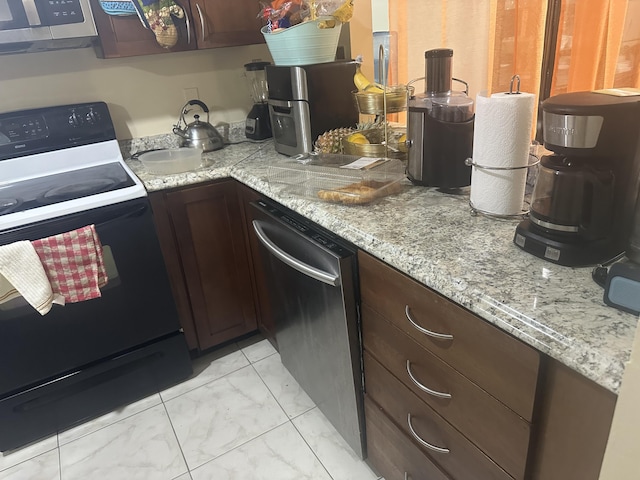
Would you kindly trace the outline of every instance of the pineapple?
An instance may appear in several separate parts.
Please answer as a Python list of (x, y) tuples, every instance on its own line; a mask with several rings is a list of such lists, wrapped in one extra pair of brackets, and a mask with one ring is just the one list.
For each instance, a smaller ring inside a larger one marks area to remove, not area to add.
[(367, 123), (358, 123), (355, 128), (344, 127), (327, 131), (318, 137), (314, 145), (314, 150), (319, 153), (339, 154), (343, 152), (342, 143), (342, 139), (357, 131), (368, 130), (374, 128), (384, 128), (384, 123), (365, 122)]
[(337, 129), (329, 130), (318, 137), (314, 145), (314, 151), (321, 153), (332, 153), (334, 154), (342, 152), (342, 148), (341, 139), (354, 132), (354, 128), (343, 127)]

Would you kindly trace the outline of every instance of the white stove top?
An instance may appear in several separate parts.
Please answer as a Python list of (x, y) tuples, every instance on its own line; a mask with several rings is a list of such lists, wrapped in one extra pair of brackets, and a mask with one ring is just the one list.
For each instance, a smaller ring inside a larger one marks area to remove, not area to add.
[[(0, 220), (0, 230), (12, 228), (65, 215), (146, 196), (146, 190), (140, 181), (124, 162), (116, 139), (108, 141), (4, 160), (0, 161)], [(105, 166), (114, 166), (120, 171), (119, 178), (127, 180), (128, 184), (124, 185), (104, 188), (96, 193), (91, 192), (91, 182), (104, 179), (92, 177), (90, 173), (103, 171)], [(49, 192), (61, 191), (66, 188), (79, 191), (83, 189), (82, 182), (86, 182), (87, 194), (78, 198), (66, 199), (61, 196), (49, 195)], [(35, 205), (19, 211), (13, 211), (11, 204), (17, 202), (24, 204)], [(39, 205), (38, 196), (48, 198), (49, 204)], [(3, 214), (2, 206), (8, 207)]]

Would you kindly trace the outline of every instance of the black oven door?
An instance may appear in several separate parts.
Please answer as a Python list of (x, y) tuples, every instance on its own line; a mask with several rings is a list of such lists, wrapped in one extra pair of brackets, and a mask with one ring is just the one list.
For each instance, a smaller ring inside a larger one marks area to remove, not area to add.
[(108, 284), (101, 289), (102, 297), (63, 306), (54, 305), (50, 312), (42, 317), (20, 297), (0, 305), (0, 451), (11, 450), (95, 417), (159, 391), (184, 379), (191, 373), (191, 361), (178, 318), (147, 198), (141, 198), (0, 232), (0, 245), (22, 240), (32, 240), (70, 231), (94, 223), (103, 248)]
[(60, 306), (55, 304), (47, 315), (41, 316), (21, 298), (0, 305), (0, 399), (59, 377), (70, 374), (88, 365), (110, 359), (179, 331), (179, 321), (158, 241), (148, 200), (142, 198), (46, 221), (0, 233), (0, 244), (6, 244), (20, 240), (33, 240), (73, 230), (94, 223), (104, 250), (105, 264), (109, 278), (107, 285), (101, 289), (102, 296), (92, 300)]

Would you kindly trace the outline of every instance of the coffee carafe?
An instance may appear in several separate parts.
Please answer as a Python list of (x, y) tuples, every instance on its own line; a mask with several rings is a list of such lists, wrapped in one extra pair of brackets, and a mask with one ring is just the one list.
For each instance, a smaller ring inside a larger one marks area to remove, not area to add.
[(452, 61), (453, 51), (449, 49), (433, 49), (425, 52), (425, 93), (411, 96), (408, 103), (407, 137), (408, 153), (408, 162), (407, 173), (410, 180), (419, 185), (439, 187), (444, 190), (451, 190), (470, 185), (471, 179), (471, 167), (465, 164), (465, 159), (472, 157), (474, 114), (474, 102), (468, 95), (468, 88), (463, 92), (452, 90)]
[(268, 103), (268, 91), (265, 68), (270, 62), (255, 61), (244, 65), (251, 95), (254, 102), (254, 104), (246, 119), (245, 126), (245, 136), (250, 139), (257, 140), (269, 139), (272, 135)]
[(538, 176), (533, 190), (529, 218), (517, 225), (514, 243), (526, 251), (546, 260), (566, 266), (585, 266), (604, 262), (622, 253), (625, 249), (630, 235), (640, 172), (640, 150), (637, 145), (640, 132), (640, 96), (617, 96), (606, 93), (588, 92), (575, 92), (548, 98), (542, 105), (544, 146), (554, 154), (542, 157)]

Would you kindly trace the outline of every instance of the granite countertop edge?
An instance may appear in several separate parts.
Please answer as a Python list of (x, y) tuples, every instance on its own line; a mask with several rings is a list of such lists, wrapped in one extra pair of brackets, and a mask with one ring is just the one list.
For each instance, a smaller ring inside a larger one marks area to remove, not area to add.
[[(518, 222), (494, 222), (488, 218), (471, 219), (466, 199), (456, 198), (422, 187), (412, 187), (407, 180), (405, 191), (368, 207), (350, 207), (326, 203), (287, 193), (286, 189), (270, 184), (267, 179), (269, 164), (290, 160), (274, 151), (272, 141), (237, 143), (204, 155), (206, 166), (196, 171), (164, 176), (150, 175), (139, 161), (127, 159), (133, 152), (165, 143), (170, 136), (160, 136), (153, 142), (126, 143), (122, 151), (127, 163), (144, 184), (149, 193), (224, 178), (233, 178), (326, 228), (414, 279), (462, 306), (506, 332), (555, 359), (617, 395), (629, 355), (638, 318), (605, 306), (600, 299), (590, 298), (599, 291), (589, 284), (587, 272), (549, 264), (519, 250), (504, 238)], [(481, 236), (466, 242), (446, 244), (446, 234), (466, 228)], [(428, 231), (420, 232), (411, 226), (418, 214), (426, 211), (435, 212)], [(564, 298), (556, 287), (569, 280), (576, 284)], [(505, 278), (510, 275), (520, 275), (520, 291)], [(482, 229), (497, 229), (495, 237), (482, 233)], [(488, 270), (487, 276), (483, 275), (482, 266)], [(508, 256), (500, 263), (494, 259)], [(446, 247), (434, 249), (436, 243)]]

